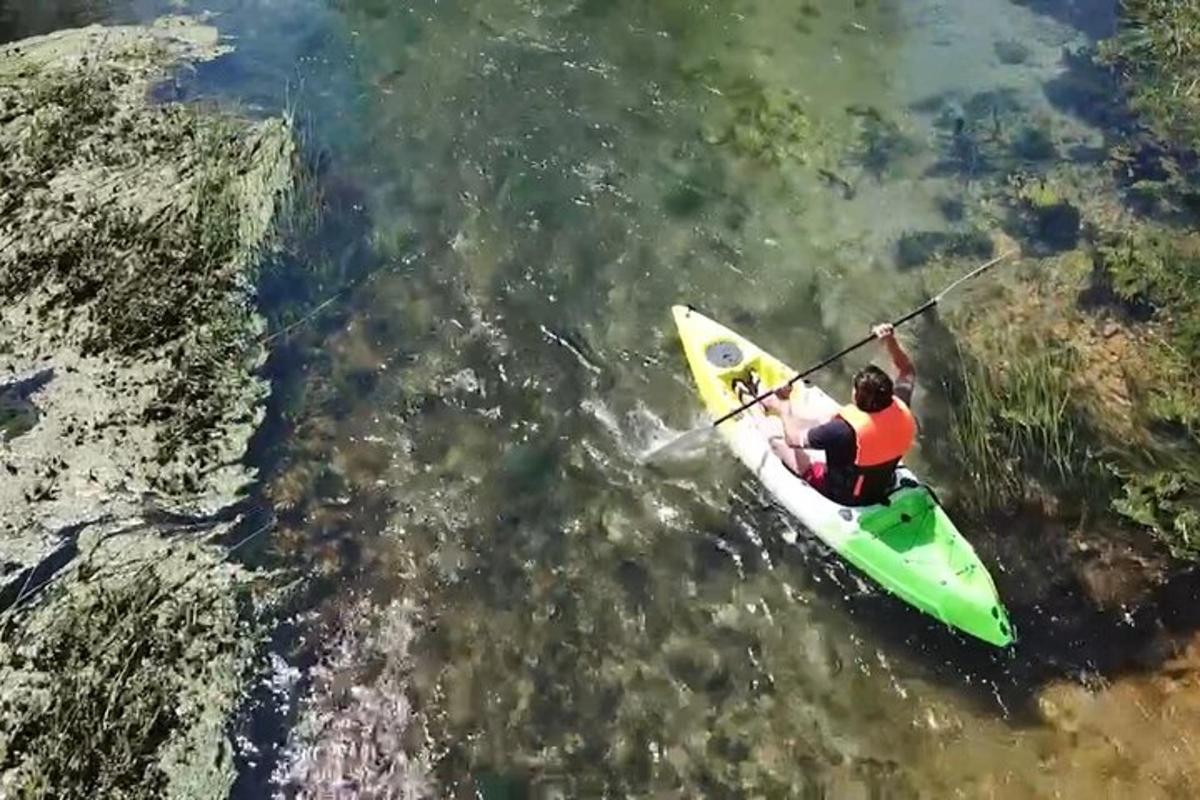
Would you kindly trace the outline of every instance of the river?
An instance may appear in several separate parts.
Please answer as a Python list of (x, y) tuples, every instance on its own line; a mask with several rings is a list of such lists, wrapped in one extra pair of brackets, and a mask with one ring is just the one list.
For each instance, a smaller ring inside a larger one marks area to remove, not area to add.
[[(338, 751), (360, 776), (337, 796), (402, 796), (400, 786), (448, 797), (1048, 797), (1158, 790), (1171, 763), (1137, 764), (1103, 730), (1147, 731), (1137, 698), (1086, 705), (1129, 641), (1141, 643), (1156, 620), (1093, 610), (999, 531), (968, 532), (1009, 604), (1021, 641), (1008, 653), (963, 640), (869, 585), (779, 511), (717, 444), (668, 463), (644, 463), (643, 455), (702, 419), (668, 313), (671, 303), (691, 302), (798, 365), (821, 358), (924, 299), (948, 274), (911, 265), (897, 245), (905, 234), (993, 227), (976, 209), (998, 167), (985, 142), (1005, 125), (1035, 125), (1064, 161), (1102, 146), (1105, 134), (1075, 112), (1068, 51), (1111, 32), (1113, 3), (1063, 0), (711, 0), (411, 0), (197, 0), (186, 11), (212, 10), (236, 52), (178, 77), (165, 96), (236, 103), (251, 112), (295, 114), (317, 177), (323, 213), (261, 289), (266, 308), (333, 302), (278, 347), (269, 366), (276, 394), (255, 454), (278, 525), (255, 558), (305, 570), (316, 586), (277, 644), (277, 680), (247, 729), (239, 796), (309, 796), (328, 776), (334, 735), (370, 742)], [(173, 8), (152, 2), (7, 3), (0, 18), (6, 39), (78, 22), (145, 19)], [(945, 410), (944, 390), (932, 380), (919, 388), (916, 404), (934, 418)], [(825, 373), (823, 385), (839, 395), (869, 352)], [(913, 460), (950, 493), (970, 490), (920, 454)], [(1051, 682), (1074, 717), (1065, 725), (1043, 689)]]

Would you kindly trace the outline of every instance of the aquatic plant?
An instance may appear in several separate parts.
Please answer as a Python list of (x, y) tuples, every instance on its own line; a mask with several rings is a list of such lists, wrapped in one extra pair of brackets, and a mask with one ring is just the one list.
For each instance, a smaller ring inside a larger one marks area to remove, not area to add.
[(1098, 250), (1098, 278), (1130, 311), (1143, 316), (1153, 316), (1164, 323), (1170, 343), (1191, 363), (1200, 363), (1200, 238), (1142, 226), (1134, 231), (1108, 233)]
[(1178, 464), (1166, 469), (1140, 465), (1135, 468), (1112, 468), (1121, 481), (1121, 493), (1112, 500), (1112, 509), (1130, 521), (1154, 531), (1176, 557), (1193, 560), (1200, 559), (1200, 471), (1188, 471), (1186, 465)]
[(961, 257), (975, 259), (986, 259), (994, 254), (995, 246), (990, 237), (982, 231), (973, 229), (965, 231), (909, 231), (901, 235), (897, 242), (897, 259), (900, 266), (904, 268), (916, 267), (934, 260)]
[[(0, 233), (7, 246), (0, 258), (0, 300), (34, 298), (43, 314), (71, 309), (84, 354), (138, 357), (166, 350), (173, 366), (156, 385), (157, 397), (144, 414), (162, 425), (157, 462), (165, 466), (190, 445), (203, 461), (223, 462), (208, 431), (244, 404), (248, 364), (259, 357), (246, 279), (268, 239), (276, 199), (288, 181), (292, 138), (285, 122), (251, 124), (207, 109), (145, 105), (141, 96), (150, 65), (114, 59), (82, 69), (47, 68), (0, 91), (4, 106), (0, 206), (6, 212)], [(195, 462), (182, 468), (180, 480), (195, 480)], [(172, 175), (169, 194), (160, 176)], [(153, 66), (155, 54), (137, 52)]]
[(708, 143), (726, 145), (739, 154), (772, 165), (778, 165), (787, 161), (810, 162), (819, 141), (816, 125), (792, 90), (774, 88), (750, 77), (730, 81), (723, 91), (729, 102), (728, 108), (723, 108), (720, 121), (710, 123), (705, 134)]
[(156, 797), (222, 796), (233, 780), (232, 752), (222, 728), (240, 692), (241, 679), (258, 644), (257, 626), (238, 617), (251, 602), (249, 575), (222, 563), (217, 550), (139, 534), (94, 537), (81, 546), (87, 553), (64, 580), (48, 588), (40, 601), (8, 610), (0, 618), (0, 795), (13, 798)]
[(906, 157), (914, 155), (919, 150), (917, 141), (894, 120), (883, 117), (879, 112), (870, 109), (865, 113), (855, 113), (858, 129), (856, 139), (847, 157), (877, 179), (881, 179), (891, 171)]
[(1164, 274), (1179, 275), (1172, 252), (1181, 244), (1164, 232), (1162, 241), (1151, 241), (1149, 228), (1134, 234), (1108, 233), (1097, 253), (1065, 254), (1024, 277), (1018, 289), (1005, 289), (1007, 302), (970, 315), (958, 340), (959, 364), (950, 380), (951, 424), (946, 432), (954, 464), (977, 482), (964, 502), (978, 512), (1009, 508), (1026, 499), (1042, 500), (1056, 515), (1075, 520), (1086, 518), (1143, 529), (1179, 558), (1199, 557), (1197, 519), (1200, 500), (1200, 404), (1188, 357), (1168, 332), (1175, 319), (1150, 300)]
[(1132, 107), (1158, 135), (1179, 141), (1191, 148), (1200, 142), (1200, 0), (1123, 0), (1118, 34), (1101, 45), (1100, 58), (1120, 71)]
[(1035, 176), (1019, 173), (1009, 178), (1009, 187), (1015, 207), (1017, 229), (1043, 250), (1054, 252), (1071, 250), (1078, 244), (1082, 221), (1082, 215), (1077, 205), (1068, 197), (1065, 187), (1052, 176), (1042, 175)]
[(1087, 494), (1097, 474), (1089, 443), (1094, 441), (1083, 414), (1074, 399), (1073, 372), (1078, 356), (1068, 342), (1025, 341), (1019, 332), (994, 331), (985, 342), (974, 340), (970, 350), (960, 347), (961, 371), (952, 406), (952, 444), (956, 458), (967, 470), (974, 484), (965, 501), (978, 510), (1009, 507), (1027, 497), (1032, 477), (1057, 494)]

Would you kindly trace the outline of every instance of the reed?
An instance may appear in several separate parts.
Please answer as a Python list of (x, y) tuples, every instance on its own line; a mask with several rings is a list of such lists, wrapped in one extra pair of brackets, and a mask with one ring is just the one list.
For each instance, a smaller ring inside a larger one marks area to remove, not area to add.
[(1016, 346), (1012, 341), (992, 342), (985, 352), (1005, 355), (1003, 360), (990, 361), (959, 347), (961, 369), (952, 409), (951, 442), (955, 457), (975, 483), (968, 502), (977, 512), (1009, 507), (1027, 497), (1031, 477), (1051, 492), (1085, 495), (1097, 472), (1089, 443), (1093, 441), (1076, 400), (1071, 376), (1079, 358), (1068, 344)]

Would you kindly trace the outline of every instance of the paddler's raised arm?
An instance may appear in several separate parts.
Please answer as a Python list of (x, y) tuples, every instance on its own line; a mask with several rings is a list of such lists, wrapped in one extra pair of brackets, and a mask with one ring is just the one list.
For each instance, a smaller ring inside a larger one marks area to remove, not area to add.
[(894, 334), (894, 327), (889, 323), (884, 323), (875, 326), (872, 330), (873, 334), (884, 343), (897, 371), (896, 383), (910, 385), (915, 381), (915, 367), (910, 357), (900, 344)]

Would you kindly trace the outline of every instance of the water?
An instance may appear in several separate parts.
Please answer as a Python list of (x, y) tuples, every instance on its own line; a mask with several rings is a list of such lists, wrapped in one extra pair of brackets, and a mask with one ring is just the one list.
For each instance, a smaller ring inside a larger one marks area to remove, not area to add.
[[(929, 0), (785, 3), (597, 0), (388, 3), (381, 0), (217, 0), (200, 3), (238, 43), (236, 55), (178, 79), (179, 96), (217, 96), (266, 113), (293, 108), (320, 173), (325, 222), (294, 254), (306, 269), (268, 277), (262, 296), (274, 313), (353, 287), (277, 352), (270, 365), (277, 389), (269, 428), (256, 450), (280, 524), (257, 557), (303, 567), (315, 578), (310, 611), (281, 639), (279, 661), (306, 668), (279, 714), (264, 713), (251, 733), (264, 756), (243, 759), (242, 796), (332, 785), (335, 743), (365, 789), (429, 781), (450, 797), (1065, 796), (1153, 787), (1189, 756), (1158, 756), (1140, 768), (1110, 742), (1114, 730), (1135, 736), (1170, 704), (1133, 683), (1118, 697), (1079, 690), (1133, 669), (1159, 613), (1100, 609), (1040, 556), (1037, 538), (973, 532), (1024, 639), (1012, 655), (965, 642), (866, 584), (776, 509), (716, 443), (672, 464), (643, 463), (644, 454), (702, 420), (667, 313), (672, 302), (692, 302), (801, 366), (859, 339), (870, 323), (911, 309), (952, 275), (897, 266), (897, 242), (905, 233), (958, 231), (999, 221), (974, 210), (1012, 163), (1013, 127), (1037, 126), (1082, 170), (1104, 135), (1071, 109), (1061, 50), (1084, 45), (1111, 16), (1112, 3)], [(60, 12), (129, 20), (155, 13), (154, 4), (117, 2)], [(825, 385), (839, 395), (865, 354), (825, 373)], [(921, 387), (916, 402), (935, 419), (946, 401), (937, 383)], [(9, 28), (31, 33), (50, 21), (8, 12)], [(399, 771), (384, 764), (401, 749), (412, 759)], [(934, 472), (946, 492), (970, 489)]]

